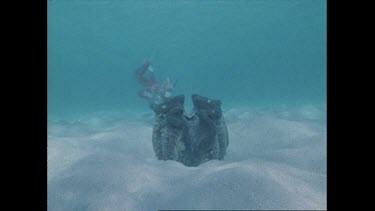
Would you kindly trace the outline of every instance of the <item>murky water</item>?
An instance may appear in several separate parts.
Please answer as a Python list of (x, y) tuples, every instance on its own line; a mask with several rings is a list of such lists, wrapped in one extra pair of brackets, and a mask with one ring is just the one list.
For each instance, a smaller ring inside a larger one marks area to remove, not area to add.
[[(126, 210), (189, 209), (326, 209), (326, 1), (320, 0), (153, 0), (50, 0), (48, 4), (48, 200), (49, 210)], [(163, 162), (156, 160), (152, 150), (151, 139), (153, 114), (145, 101), (136, 94), (141, 88), (134, 76), (134, 72), (146, 60), (150, 60), (157, 80), (162, 81), (168, 77), (178, 80), (173, 95), (184, 94), (186, 99), (185, 108), (188, 112), (192, 108), (191, 95), (195, 93), (222, 101), (223, 113), (227, 121), (230, 141), (225, 161), (212, 161), (196, 168), (187, 168), (174, 161)]]

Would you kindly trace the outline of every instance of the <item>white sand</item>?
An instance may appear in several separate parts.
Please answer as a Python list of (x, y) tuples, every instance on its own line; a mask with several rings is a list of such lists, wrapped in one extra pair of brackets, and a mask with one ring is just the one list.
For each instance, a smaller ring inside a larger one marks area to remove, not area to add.
[(158, 161), (154, 156), (151, 140), (152, 130), (152, 114), (140, 114), (138, 119), (129, 120), (120, 115), (116, 117), (103, 114), (84, 118), (78, 121), (50, 122), (48, 129), (48, 207), (49, 211), (68, 210), (104, 210), (153, 211), (161, 209), (326, 209), (326, 129), (325, 112), (317, 106), (307, 105), (292, 109), (282, 108), (269, 110), (265, 109), (228, 109), (224, 113), (229, 131), (230, 144), (224, 161), (210, 161), (198, 167), (186, 167), (175, 161)]

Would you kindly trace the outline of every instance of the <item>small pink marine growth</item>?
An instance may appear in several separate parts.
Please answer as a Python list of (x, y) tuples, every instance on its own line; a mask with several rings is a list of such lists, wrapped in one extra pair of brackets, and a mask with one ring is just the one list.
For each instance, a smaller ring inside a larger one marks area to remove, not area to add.
[[(144, 89), (138, 92), (138, 95), (143, 98), (148, 100), (150, 103), (154, 104), (158, 104), (162, 102), (167, 98), (171, 96), (172, 92), (175, 87), (176, 81), (173, 83), (170, 82), (169, 78), (168, 78), (161, 83), (157, 82), (155, 79), (155, 77), (152, 69), (151, 62), (147, 60), (140, 68), (136, 70), (135, 74), (136, 78), (139, 82), (144, 88)], [(149, 76), (147, 77), (147, 73), (149, 73)]]

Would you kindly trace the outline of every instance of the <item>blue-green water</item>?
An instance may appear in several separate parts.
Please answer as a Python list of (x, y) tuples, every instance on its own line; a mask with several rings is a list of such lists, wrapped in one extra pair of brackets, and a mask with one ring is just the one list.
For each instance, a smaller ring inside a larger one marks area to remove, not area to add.
[(146, 102), (135, 94), (140, 88), (135, 79), (133, 73), (147, 58), (152, 60), (157, 79), (161, 81), (168, 76), (179, 81), (174, 94), (186, 94), (187, 110), (191, 104), (190, 95), (195, 93), (222, 100), (225, 108), (241, 105), (268, 105), (306, 103), (321, 104), (326, 102), (326, 0), (219, 0), (189, 1), (161, 0), (150, 1), (142, 0), (135, 1), (121, 0), (54, 0), (48, 2), (48, 116), (62, 118), (69, 115), (93, 112), (100, 110), (129, 111), (149, 110)]
[[(121, 210), (150, 211), (163, 209), (176, 210), (325, 210), (327, 205), (326, 98), (326, 0), (163, 0), (49, 0), (48, 8), (48, 211), (68, 210), (77, 211)], [(157, 80), (161, 81), (168, 77), (178, 80), (174, 95), (184, 94), (186, 98), (185, 107), (188, 112), (192, 107), (190, 97), (193, 93), (222, 100), (223, 114), (229, 134), (229, 145), (224, 160), (211, 160), (197, 167), (187, 167), (178, 162), (157, 160), (152, 147), (153, 113), (145, 100), (137, 96), (137, 92), (142, 89), (134, 77), (134, 71), (147, 59), (151, 59)]]

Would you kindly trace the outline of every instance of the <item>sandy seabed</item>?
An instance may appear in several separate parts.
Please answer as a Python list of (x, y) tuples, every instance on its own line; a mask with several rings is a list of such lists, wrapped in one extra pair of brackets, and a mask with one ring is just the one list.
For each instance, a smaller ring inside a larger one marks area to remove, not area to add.
[(187, 167), (175, 161), (160, 161), (155, 158), (151, 142), (153, 113), (144, 113), (135, 118), (128, 119), (123, 114), (104, 113), (87, 116), (73, 120), (51, 120), (48, 124), (48, 211), (69, 210), (101, 210), (154, 211), (160, 209), (298, 209), (308, 210), (327, 209), (326, 193), (327, 186), (326, 153), (326, 113), (322, 106), (303, 105), (291, 108), (283, 107), (269, 109), (259, 108), (232, 108), (224, 111), (229, 133), (229, 145), (225, 159), (221, 161), (210, 161), (197, 167)]

